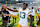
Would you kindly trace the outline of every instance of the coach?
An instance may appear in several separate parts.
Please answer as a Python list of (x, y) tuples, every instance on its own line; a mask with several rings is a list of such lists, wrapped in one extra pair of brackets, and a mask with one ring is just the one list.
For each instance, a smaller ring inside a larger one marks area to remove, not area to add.
[(6, 6), (4, 6), (2, 12), (1, 16), (2, 14), (3, 26), (6, 27), (7, 27), (7, 25), (9, 17), (9, 13), (6, 9)]

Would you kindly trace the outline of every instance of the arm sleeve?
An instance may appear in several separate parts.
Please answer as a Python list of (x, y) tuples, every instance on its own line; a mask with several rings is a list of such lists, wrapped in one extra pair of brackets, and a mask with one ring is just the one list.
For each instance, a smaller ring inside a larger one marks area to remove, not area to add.
[(8, 12), (7, 10), (7, 14), (11, 14)]
[(3, 14), (1, 12), (0, 10), (0, 14)]

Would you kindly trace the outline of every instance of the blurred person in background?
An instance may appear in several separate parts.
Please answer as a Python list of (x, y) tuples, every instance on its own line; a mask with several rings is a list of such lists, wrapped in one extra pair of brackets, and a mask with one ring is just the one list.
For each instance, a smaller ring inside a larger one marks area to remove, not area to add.
[(37, 15), (39, 20), (38, 19), (37, 25), (40, 25), (40, 6), (37, 11)]
[(8, 8), (4, 5), (1, 13), (3, 22), (3, 27), (7, 27), (8, 20), (9, 16), (9, 12), (5, 9)]
[(36, 9), (35, 13), (36, 11), (36, 19), (38, 19), (37, 24), (34, 26), (37, 27), (39, 24), (40, 26), (40, 7), (37, 8), (39, 9)]
[[(18, 12), (13, 12), (13, 17), (14, 15), (13, 19), (13, 23), (14, 25), (14, 20), (15, 18), (15, 22), (16, 24), (17, 13)], [(12, 8), (15, 10), (16, 10), (16, 7)]]
[(34, 20), (35, 11), (33, 7), (32, 6), (30, 17), (30, 19), (32, 19), (30, 23), (33, 25), (32, 27), (34, 27)]

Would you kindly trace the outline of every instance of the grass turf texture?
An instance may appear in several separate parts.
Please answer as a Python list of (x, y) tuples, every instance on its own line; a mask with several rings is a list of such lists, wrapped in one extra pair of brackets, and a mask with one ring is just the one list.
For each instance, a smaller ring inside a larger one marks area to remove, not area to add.
[[(20, 18), (19, 14), (17, 15), (18, 17), (16, 19), (16, 23), (15, 22), (15, 18), (14, 21), (15, 24), (13, 26), (12, 27), (17, 27), (18, 27), (19, 18)], [(13, 23), (13, 17), (9, 18), (11, 19), (10, 22), (11, 24), (10, 25), (12, 25)], [(0, 18), (1, 23), (0, 21), (0, 27), (4, 27), (2, 25), (2, 18)], [(28, 27), (30, 24), (30, 17), (28, 17)], [(10, 27), (11, 26), (8, 26)]]
[[(16, 24), (15, 22), (15, 18), (14, 21), (15, 24), (12, 26), (13, 27), (17, 27), (18, 25), (19, 19), (19, 15), (18, 13), (16, 20)], [(2, 25), (2, 18), (0, 18), (0, 27), (4, 27)], [(11, 24), (10, 25), (14, 24), (13, 23), (13, 17), (9, 18), (11, 19), (10, 22)]]
[[(37, 13), (35, 11), (34, 22), (34, 27), (37, 23), (38, 19), (38, 16), (36, 19), (36, 15)], [(36, 26), (39, 27), (40, 27), (40, 25)]]
[[(20, 18), (18, 13), (17, 17), (18, 16), (16, 19), (16, 24), (14, 20), (14, 22), (15, 24), (11, 27), (17, 27), (18, 26), (19, 18)], [(2, 18), (0, 18), (0, 27), (4, 27), (2, 25)], [(9, 18), (11, 19), (10, 21), (11, 25), (10, 23), (11, 26), (13, 23), (13, 17)], [(34, 20), (34, 24), (38, 23), (36, 22), (35, 18), (36, 20), (35, 16), (36, 18), (36, 15), (35, 13)], [(28, 21), (29, 19), (28, 24), (29, 26), (30, 24), (30, 17), (28, 17)], [(40, 27), (40, 26), (36, 26), (39, 27)], [(33, 25), (32, 24), (32, 26), (33, 26)]]

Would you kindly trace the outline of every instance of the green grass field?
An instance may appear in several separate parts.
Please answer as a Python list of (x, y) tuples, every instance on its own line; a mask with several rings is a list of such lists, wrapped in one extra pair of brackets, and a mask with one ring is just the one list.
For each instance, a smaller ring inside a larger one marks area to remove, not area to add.
[[(15, 22), (15, 18), (14, 21), (15, 24), (12, 26), (13, 27), (17, 27), (18, 26), (19, 18), (19, 13), (18, 16), (16, 19), (16, 24)], [(13, 24), (13, 17), (9, 18), (11, 19), (10, 22), (11, 24), (9, 25)], [(0, 27), (2, 27), (2, 18), (0, 18)]]
[[(34, 22), (34, 27), (37, 23), (38, 19), (38, 16), (36, 19), (36, 15), (37, 13), (35, 11)], [(40, 25), (36, 26), (39, 27), (40, 27)]]
[[(20, 18), (19, 14), (18, 13), (16, 20), (16, 24), (15, 22), (15, 18), (14, 21), (15, 24), (12, 26), (13, 27), (18, 27), (19, 18)], [(4, 27), (2, 25), (2, 18), (0, 18), (0, 27)], [(13, 17), (9, 18), (11, 19), (10, 22), (11, 24), (10, 25), (14, 24), (13, 23)], [(28, 21), (28, 26), (30, 24)], [(27, 19), (30, 20), (30, 17)], [(9, 27), (9, 24), (8, 25)]]
[[(19, 15), (18, 13), (17, 17), (18, 16), (16, 19), (16, 24), (14, 20), (14, 24), (15, 23), (12, 27), (18, 27), (19, 17), (20, 19)], [(2, 25), (2, 18), (0, 18), (0, 27), (4, 27)], [(11, 25), (10, 23), (11, 26), (13, 23), (13, 17), (9, 18), (11, 19), (10, 21)], [(37, 22), (35, 19), (37, 19), (35, 17), (37, 16), (34, 17), (34, 24), (38, 23)], [(30, 17), (28, 17), (28, 25), (30, 25)], [(39, 27), (40, 27), (40, 25), (36, 26)], [(34, 27), (33, 24), (32, 27)], [(9, 26), (9, 25), (8, 24), (8, 26)]]

